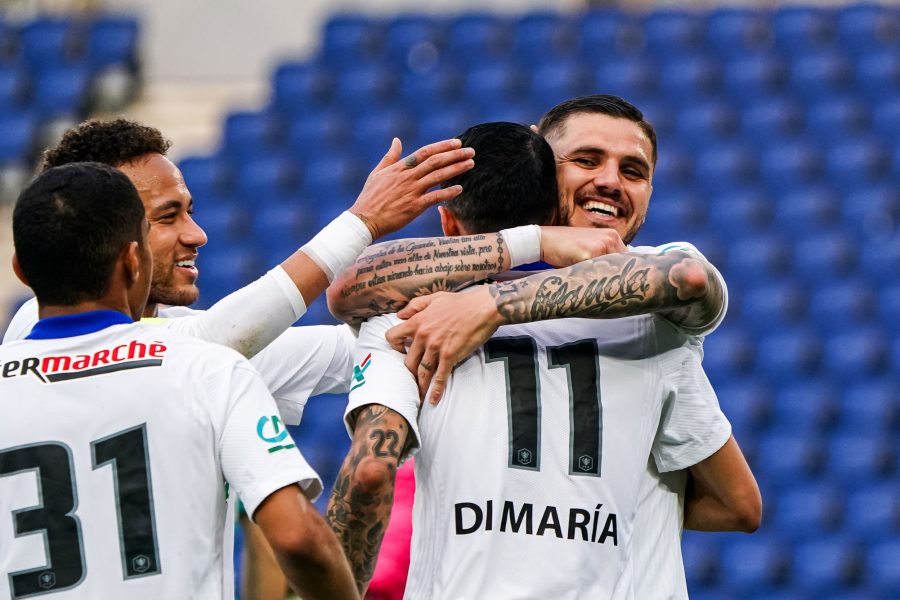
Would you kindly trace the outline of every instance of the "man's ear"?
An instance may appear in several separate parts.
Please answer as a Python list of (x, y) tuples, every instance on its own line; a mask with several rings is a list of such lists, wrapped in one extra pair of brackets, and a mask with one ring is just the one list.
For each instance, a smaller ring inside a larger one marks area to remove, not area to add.
[(138, 280), (140, 275), (140, 249), (138, 241), (131, 241), (124, 248), (120, 257), (129, 288), (135, 284)]
[(441, 219), (441, 225), (445, 236), (453, 237), (462, 235), (462, 230), (458, 221), (453, 213), (444, 206), (439, 206), (438, 208)]
[(26, 286), (30, 287), (28, 280), (23, 271), (16, 254), (14, 252), (12, 259), (12, 266), (15, 274), (20, 281)]

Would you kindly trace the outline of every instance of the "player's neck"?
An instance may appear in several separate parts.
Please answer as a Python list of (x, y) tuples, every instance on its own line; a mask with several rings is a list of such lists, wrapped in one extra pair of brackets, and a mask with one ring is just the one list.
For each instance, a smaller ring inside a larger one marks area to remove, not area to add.
[(102, 310), (111, 310), (120, 312), (130, 317), (131, 315), (128, 309), (127, 305), (119, 305), (119, 303), (106, 301), (104, 299), (81, 302), (73, 305), (46, 305), (39, 303), (39, 309), (38, 313), (40, 319), (51, 317), (73, 315)]
[(158, 309), (159, 305), (156, 303), (152, 303), (148, 302), (145, 306), (142, 314), (142, 318), (154, 318), (158, 316)]

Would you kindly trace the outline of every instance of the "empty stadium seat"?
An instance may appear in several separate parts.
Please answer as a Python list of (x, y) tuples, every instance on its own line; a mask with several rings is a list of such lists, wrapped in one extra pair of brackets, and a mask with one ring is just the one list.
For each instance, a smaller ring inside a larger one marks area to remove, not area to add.
[(463, 81), (463, 97), (469, 101), (509, 101), (513, 99), (522, 91), (525, 80), (517, 65), (511, 62), (497, 61), (473, 66), (467, 71)]
[(694, 103), (689, 103), (678, 111), (676, 119), (676, 131), (680, 137), (697, 147), (710, 140), (727, 137), (735, 133), (739, 125), (739, 115), (729, 103), (718, 100), (708, 100)]
[(564, 57), (569, 56), (574, 47), (576, 37), (573, 21), (565, 15), (555, 12), (544, 11), (527, 13), (516, 19), (513, 24), (512, 40), (512, 54), (517, 60), (529, 65), (541, 63), (545, 63), (549, 60), (555, 62)]
[[(857, 382), (847, 383), (840, 397), (840, 427), (842, 431), (850, 433), (869, 433), (874, 435), (881, 432), (889, 433), (895, 430), (900, 420), (900, 388), (895, 380), (888, 377), (881, 378), (867, 378)], [(849, 346), (846, 351), (849, 353), (855, 350)]]
[(860, 252), (860, 268), (877, 281), (885, 277), (886, 273), (894, 272), (900, 258), (900, 233), (896, 233), (884, 241), (880, 239), (872, 243), (863, 243)]
[(752, 537), (732, 539), (723, 547), (720, 558), (720, 579), (728, 589), (742, 596), (771, 587), (780, 581), (786, 566), (785, 548), (782, 542), (772, 537), (757, 534)]
[(507, 54), (510, 48), (511, 37), (508, 23), (496, 15), (488, 13), (465, 13), (451, 19), (447, 29), (444, 53), (445, 58), (454, 63), (469, 66), (480, 65), (499, 59)]
[(788, 69), (789, 73), (788, 80), (790, 89), (810, 100), (824, 98), (847, 90), (852, 80), (852, 64), (841, 52), (817, 52), (793, 56)]
[(829, 12), (816, 7), (802, 6), (782, 7), (773, 15), (772, 24), (776, 44), (784, 51), (792, 53), (800, 51), (823, 50), (831, 46), (835, 39), (835, 26), (833, 15)]
[(854, 238), (840, 230), (836, 230), (825, 233), (816, 233), (805, 236), (796, 241), (792, 258), (793, 270), (794, 274), (800, 278), (811, 283), (820, 284), (852, 272), (857, 263), (858, 246)]
[[(722, 410), (731, 422), (734, 434), (740, 440), (749, 439), (765, 426), (770, 417), (772, 401), (772, 394), (770, 389), (755, 379), (729, 377), (723, 379), (724, 383), (717, 383), (715, 387)], [(715, 346), (711, 349), (715, 352), (717, 348)]]
[(766, 280), (759, 279), (753, 287), (744, 287), (743, 293), (738, 300), (740, 307), (741, 324), (749, 330), (761, 333), (796, 325), (805, 317), (805, 309), (807, 302), (807, 293), (796, 281), (780, 279)]
[(782, 189), (788, 186), (796, 186), (804, 184), (813, 184), (821, 178), (824, 169), (820, 145), (811, 140), (801, 137), (790, 140), (785, 140), (771, 145), (763, 152), (760, 161), (760, 172), (766, 184), (773, 189)]
[(36, 139), (37, 123), (34, 115), (22, 112), (4, 111), (0, 113), (0, 164), (24, 161), (32, 153)]
[(886, 338), (878, 327), (873, 324), (830, 336), (824, 345), (823, 367), (829, 372), (848, 381), (856, 381), (863, 378), (881, 375), (885, 373), (889, 360), (889, 347)]
[(439, 47), (442, 43), (442, 35), (441, 28), (437, 20), (426, 15), (411, 14), (399, 16), (389, 21), (386, 25), (384, 33), (385, 52), (388, 59), (395, 65), (406, 65), (416, 72), (416, 52), (431, 51), (437, 56)]
[(765, 102), (771, 96), (783, 91), (787, 76), (787, 66), (783, 58), (772, 52), (756, 52), (758, 53), (736, 55), (727, 60), (724, 65), (722, 86), (732, 101), (744, 106), (751, 107), (760, 102)]
[(760, 465), (760, 476), (765, 482), (775, 485), (795, 484), (801, 482), (809, 482), (822, 471), (824, 460), (824, 449), (821, 437), (813, 433), (807, 434), (799, 431), (778, 427), (761, 433), (758, 438), (756, 448), (756, 464)]
[(269, 112), (263, 111), (243, 111), (230, 114), (226, 118), (224, 126), (223, 142), (224, 150), (228, 155), (238, 159), (271, 152), (277, 144), (278, 135), (283, 129), (279, 119)]
[(298, 176), (297, 166), (293, 161), (279, 153), (272, 154), (258, 154), (239, 163), (236, 181), (236, 192), (242, 196), (246, 201), (259, 201), (267, 197), (276, 196), (295, 187)]
[(897, 567), (900, 562), (900, 539), (894, 538), (871, 544), (868, 549), (865, 560), (865, 578), (868, 584), (877, 592), (885, 595), (882, 597), (897, 597), (900, 593), (900, 571)]
[(848, 492), (846, 506), (846, 530), (868, 540), (877, 540), (897, 536), (900, 531), (900, 486), (895, 482), (867, 484), (856, 486)]
[(177, 163), (185, 182), (198, 204), (209, 198), (221, 195), (229, 189), (232, 183), (231, 174), (232, 167), (226, 158), (220, 156), (213, 155), (209, 156), (195, 156), (182, 159)]
[(380, 38), (381, 39), (378, 23), (366, 16), (355, 14), (347, 14), (333, 17), (325, 24), (321, 53), (322, 59), (328, 64), (339, 67), (358, 65), (362, 61), (372, 61), (378, 55)]
[(693, 100), (707, 97), (715, 93), (721, 84), (722, 74), (717, 61), (702, 54), (692, 55), (667, 55), (663, 58), (659, 81), (660, 90), (664, 93), (687, 104)]
[(836, 15), (836, 26), (839, 42), (854, 51), (864, 50), (875, 46), (895, 49), (900, 41), (900, 18), (895, 10), (887, 7), (869, 3), (843, 5)]
[(718, 554), (718, 545), (715, 537), (696, 532), (685, 531), (682, 540), (682, 552), (685, 569), (685, 574), (692, 597), (696, 596), (696, 587), (702, 587), (714, 582), (717, 574)]
[(861, 556), (860, 549), (852, 537), (840, 535), (833, 535), (803, 542), (795, 546), (792, 563), (792, 582), (795, 590), (801, 590), (815, 597), (820, 597), (826, 593), (847, 588), (859, 575)]
[(842, 522), (843, 512), (840, 489), (828, 483), (819, 481), (811, 483), (786, 484), (777, 495), (774, 514), (769, 522), (779, 533), (795, 541), (813, 541), (829, 532), (833, 532), (839, 529)]
[(881, 141), (873, 137), (863, 137), (848, 140), (836, 141), (826, 149), (826, 166), (828, 176), (839, 185), (853, 186), (858, 187), (860, 182), (879, 182), (886, 176), (891, 167), (891, 152)]
[(65, 17), (56, 17), (47, 16), (37, 18), (24, 24), (19, 33), (22, 57), (25, 64), (32, 73), (40, 73), (48, 69), (58, 69), (74, 61), (76, 48), (73, 33), (74, 25), (72, 20)]
[(834, 423), (839, 413), (839, 404), (836, 386), (824, 380), (814, 379), (804, 379), (777, 388), (772, 405), (772, 422), (782, 428), (799, 432), (805, 435), (823, 433)]
[(854, 330), (869, 323), (874, 315), (876, 304), (875, 290), (863, 278), (850, 278), (832, 282), (824, 282), (813, 290), (810, 300), (810, 316), (814, 321), (815, 326), (821, 331), (828, 332)]
[(782, 237), (771, 233), (738, 238), (728, 246), (728, 258), (724, 270), (727, 276), (735, 276), (747, 282), (757, 282), (770, 280), (788, 272), (790, 265), (790, 247)]
[(708, 193), (728, 190), (752, 182), (758, 172), (757, 156), (739, 142), (726, 142), (719, 144), (711, 144), (697, 154), (695, 165), (694, 185)]
[(759, 145), (772, 144), (774, 140), (789, 138), (799, 133), (804, 125), (804, 116), (803, 105), (791, 96), (773, 95), (747, 105), (742, 112), (742, 133)]
[(609, 57), (611, 59), (602, 63), (593, 71), (594, 81), (594, 89), (607, 93), (624, 97), (636, 97), (654, 93), (657, 89), (659, 81), (659, 75), (657, 67), (652, 63), (642, 58), (629, 56), (621, 58)]
[(33, 101), (32, 106), (46, 118), (50, 118), (65, 115), (79, 115), (86, 111), (91, 80), (89, 72), (84, 68), (64, 67), (52, 67), (44, 70), (39, 73), (34, 81)]
[(835, 140), (865, 133), (869, 130), (870, 120), (869, 107), (867, 102), (854, 95), (847, 95), (839, 97), (828, 98), (811, 104), (808, 110), (807, 119), (807, 126), (809, 133), (822, 140)]
[(643, 47), (643, 36), (638, 23), (630, 16), (621, 11), (599, 9), (586, 12), (580, 20), (578, 45), (577, 52), (589, 60), (606, 60), (616, 56), (620, 57), (638, 52)]
[(753, 235), (764, 232), (771, 226), (775, 210), (774, 201), (761, 190), (757, 188), (747, 188), (729, 191), (723, 191), (709, 197), (709, 217), (708, 224), (717, 231), (730, 237), (735, 238)]
[(837, 433), (828, 441), (827, 470), (830, 476), (848, 485), (852, 485), (880, 480), (892, 473), (896, 460), (892, 446), (886, 437), (875, 435), (871, 432), (863, 433)]
[(708, 16), (706, 26), (707, 46), (718, 55), (738, 55), (769, 46), (772, 38), (771, 24), (765, 13), (747, 8), (726, 7), (713, 10)]
[(681, 54), (687, 54), (697, 52), (704, 41), (704, 27), (703, 17), (691, 11), (673, 10), (660, 9), (649, 13), (642, 21), (646, 49), (650, 52), (662, 56), (668, 56), (674, 53)]
[(704, 343), (704, 367), (711, 379), (722, 378), (731, 378), (748, 372), (753, 363), (753, 340), (744, 332), (736, 328), (722, 328), (716, 332), (716, 336), (709, 336)]
[(97, 70), (114, 65), (118, 65), (132, 69), (137, 69), (137, 53), (138, 23), (134, 18), (107, 16), (98, 18), (91, 23), (86, 34), (87, 38), (85, 55), (88, 64), (92, 69)]
[(293, 118), (287, 128), (287, 148), (292, 155), (304, 160), (330, 152), (335, 152), (349, 137), (350, 124), (348, 118), (338, 111), (325, 109), (321, 111), (297, 116)]
[(756, 364), (758, 373), (779, 382), (786, 382), (810, 376), (818, 371), (822, 352), (822, 339), (806, 327), (801, 326), (777, 331), (762, 336), (758, 342)]
[(346, 110), (372, 110), (373, 106), (377, 107), (385, 104), (392, 98), (396, 91), (396, 73), (391, 69), (383, 67), (357, 65), (348, 67), (339, 71), (336, 76), (333, 101), (334, 105)]
[(843, 202), (834, 188), (826, 183), (818, 182), (805, 185), (776, 190), (774, 201), (777, 207), (775, 214), (775, 221), (780, 231), (792, 235), (822, 232), (835, 229), (838, 224), (841, 213)]
[(24, 107), (24, 101), (26, 96), (28, 80), (27, 76), (22, 70), (15, 66), (0, 66), (0, 108), (3, 112), (19, 110)]
[(856, 59), (854, 72), (855, 72), (854, 82), (856, 87), (870, 98), (877, 100), (885, 100), (896, 103), (896, 96), (900, 89), (900, 60), (895, 49), (880, 49), (875, 51), (865, 53)]

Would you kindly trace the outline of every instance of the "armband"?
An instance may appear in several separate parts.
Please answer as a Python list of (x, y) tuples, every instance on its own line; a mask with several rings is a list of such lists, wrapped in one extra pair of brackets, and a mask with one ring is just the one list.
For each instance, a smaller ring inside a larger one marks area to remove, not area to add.
[(303, 252), (321, 268), (330, 282), (334, 280), (335, 276), (351, 266), (363, 251), (372, 241), (372, 236), (368, 228), (361, 219), (346, 210), (325, 227), (305, 245), (299, 249)]
[(525, 264), (535, 263), (541, 260), (541, 231), (539, 225), (529, 225), (501, 230), (500, 233), (506, 243), (512, 268)]

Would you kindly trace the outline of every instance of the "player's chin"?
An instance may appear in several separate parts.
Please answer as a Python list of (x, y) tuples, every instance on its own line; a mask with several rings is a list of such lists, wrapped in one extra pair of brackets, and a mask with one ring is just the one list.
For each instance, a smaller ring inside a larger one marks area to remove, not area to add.
[(170, 306), (188, 306), (193, 304), (199, 299), (200, 291), (196, 285), (192, 284), (185, 284), (177, 286), (169, 286), (162, 288), (155, 287), (151, 289), (149, 301), (151, 303), (162, 304)]

